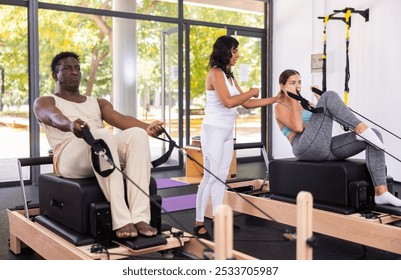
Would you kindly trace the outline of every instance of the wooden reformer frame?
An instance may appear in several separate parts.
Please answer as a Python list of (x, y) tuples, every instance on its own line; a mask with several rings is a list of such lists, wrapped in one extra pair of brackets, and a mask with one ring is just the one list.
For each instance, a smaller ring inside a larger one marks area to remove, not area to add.
[[(218, 209), (216, 216), (216, 232), (225, 233), (224, 236), (220, 234), (215, 236), (216, 243), (203, 239), (199, 241), (194, 238), (189, 238), (190, 234), (184, 232), (180, 240), (171, 236), (167, 238), (168, 244), (138, 250), (134, 250), (120, 244), (114, 248), (108, 249), (109, 255), (104, 252), (98, 253), (90, 252), (93, 244), (82, 246), (76, 246), (39, 224), (26, 217), (27, 214), (22, 210), (7, 210), (9, 220), (10, 234), (10, 250), (16, 254), (20, 254), (23, 246), (28, 246), (40, 255), (45, 259), (62, 260), (75, 260), (79, 259), (88, 260), (117, 259), (126, 258), (127, 255), (136, 256), (178, 248), (180, 248), (185, 252), (197, 258), (203, 259), (205, 247), (214, 250), (214, 259), (226, 259), (251, 260), (256, 258), (232, 249), (233, 238), (232, 235), (232, 211), (229, 206), (224, 205), (223, 209)], [(307, 239), (312, 236), (312, 196), (308, 193), (300, 193), (297, 203), (298, 207), (297, 214), (293, 219), (298, 220), (297, 227), (297, 234), (299, 237), (297, 240), (297, 259), (312, 259), (312, 248), (307, 245)], [(28, 217), (38, 215), (40, 211), (38, 208), (29, 209)], [(172, 232), (177, 232), (180, 230), (173, 227)], [(165, 232), (165, 236), (171, 232)]]
[[(313, 209), (312, 214), (313, 226), (311, 231), (315, 232), (360, 244), (395, 253), (401, 254), (401, 227), (390, 225), (390, 223), (396, 222), (401, 220), (401, 216), (384, 213), (379, 213), (378, 218), (367, 219), (358, 213), (349, 215), (340, 214), (318, 209)], [(276, 221), (280, 223), (292, 226), (297, 226), (297, 205), (290, 203), (247, 194), (241, 194), (251, 203), (270, 215)], [(224, 203), (230, 206), (233, 211), (257, 217), (268, 220), (271, 220), (253, 206), (243, 199), (238, 196), (235, 192), (227, 190), (225, 193)], [(247, 181), (253, 185), (256, 190), (262, 188), (262, 180)], [(206, 213), (207, 217), (212, 218), (211, 203), (209, 202)], [(239, 183), (228, 184), (234, 188), (242, 184)], [(263, 192), (269, 192), (268, 187), (264, 187)]]
[[(93, 260), (108, 259), (107, 253), (92, 253), (91, 248), (93, 244), (82, 246), (76, 246), (45, 227), (25, 217), (23, 211), (7, 209), (9, 221), (10, 231), (10, 250), (15, 254), (20, 254), (23, 247), (28, 246), (45, 259), (60, 260), (76, 260), (80, 259)], [(169, 237), (166, 244), (139, 250), (134, 250), (128, 247), (120, 245), (113, 248), (108, 249), (110, 259), (120, 259), (128, 256), (137, 256), (155, 252), (168, 250), (180, 247), (184, 244), (189, 241), (190, 237), (181, 237), (179, 241), (177, 238)], [(29, 209), (31, 215), (39, 214), (39, 209)], [(177, 232), (178, 229), (173, 228), (171, 232)]]

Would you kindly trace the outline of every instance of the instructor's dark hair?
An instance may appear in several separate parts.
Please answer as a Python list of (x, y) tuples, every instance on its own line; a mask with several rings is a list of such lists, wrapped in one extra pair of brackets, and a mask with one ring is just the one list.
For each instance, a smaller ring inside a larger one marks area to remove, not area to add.
[(56, 67), (60, 65), (59, 61), (62, 59), (69, 57), (71, 57), (75, 58), (78, 62), (78, 63), (80, 62), (79, 57), (80, 56), (73, 52), (61, 52), (57, 54), (53, 59), (50, 66), (51, 68), (52, 73), (57, 73), (59, 69)]
[(232, 56), (232, 49), (236, 49), (239, 45), (239, 42), (235, 38), (228, 36), (224, 35), (224, 36), (219, 37), (216, 41), (213, 46), (213, 50), (210, 56), (209, 61), (208, 69), (210, 70), (211, 68), (216, 67), (220, 68), (225, 74), (228, 78), (231, 77), (233, 78), (234, 76), (230, 69), (231, 68), (227, 69), (227, 65), (228, 65)]

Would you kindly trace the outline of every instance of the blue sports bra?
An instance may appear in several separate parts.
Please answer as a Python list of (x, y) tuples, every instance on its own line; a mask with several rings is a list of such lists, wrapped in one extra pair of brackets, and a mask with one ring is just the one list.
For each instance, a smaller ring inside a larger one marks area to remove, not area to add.
[[(306, 126), (309, 122), (312, 114), (312, 112), (305, 110), (303, 110), (302, 113), (303, 122)], [(282, 131), (283, 135), (287, 137), (292, 131), (292, 130), (285, 126), (283, 126)]]

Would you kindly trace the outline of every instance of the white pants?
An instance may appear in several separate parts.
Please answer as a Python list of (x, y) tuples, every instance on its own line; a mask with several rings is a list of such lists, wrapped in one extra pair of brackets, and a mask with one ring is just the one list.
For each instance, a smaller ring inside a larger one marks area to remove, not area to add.
[[(107, 177), (103, 177), (96, 173), (92, 166), (90, 146), (81, 138), (76, 138), (66, 145), (59, 155), (57, 164), (60, 175), (66, 178), (83, 178), (95, 175), (105, 196), (110, 203), (112, 219), (113, 230), (120, 228), (129, 223), (136, 223), (142, 221), (150, 223), (150, 206), (149, 191), (151, 160), (148, 135), (146, 131), (140, 128), (130, 128), (113, 135), (112, 131), (104, 128), (91, 131), (95, 139), (103, 139), (109, 147), (116, 167), (125, 166), (124, 173), (146, 193), (146, 195), (127, 179), (127, 194), (128, 206), (125, 201), (124, 188), (124, 182), (122, 174), (116, 169)], [(100, 157), (99, 161), (100, 163), (105, 160)]]
[[(209, 197), (210, 195), (212, 200), (213, 216), (217, 208), (217, 207), (223, 203), (224, 194), (226, 187), (222, 182), (226, 182), (233, 156), (233, 134), (232, 130), (221, 129), (206, 124), (202, 124), (201, 137), (202, 154), (203, 154), (205, 168), (203, 177), (198, 189), (196, 201), (196, 222), (204, 222), (204, 216)], [(211, 175), (210, 173), (214, 174), (215, 176)], [(219, 181), (216, 177), (220, 179)]]

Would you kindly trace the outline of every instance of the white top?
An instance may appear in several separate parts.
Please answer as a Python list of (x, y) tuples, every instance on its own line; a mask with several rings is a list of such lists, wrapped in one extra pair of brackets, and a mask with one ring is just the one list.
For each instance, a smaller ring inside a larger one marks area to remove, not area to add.
[[(229, 130), (233, 129), (236, 117), (237, 107), (230, 108), (226, 108), (222, 103), (218, 95), (215, 90), (206, 90), (206, 97), (205, 116), (202, 123), (212, 126)], [(240, 94), (238, 90), (235, 86), (234, 82), (232, 78), (228, 79), (223, 72), (224, 76), (226, 85), (230, 94), (230, 96), (234, 96)], [(232, 83), (231, 85), (230, 80)]]

